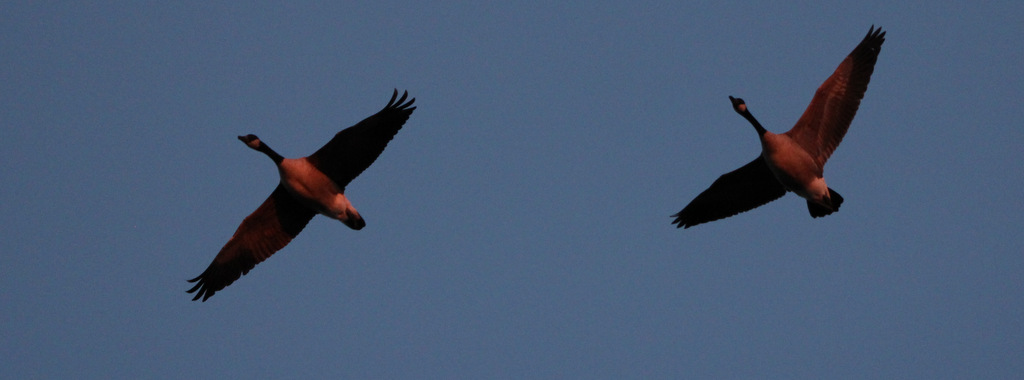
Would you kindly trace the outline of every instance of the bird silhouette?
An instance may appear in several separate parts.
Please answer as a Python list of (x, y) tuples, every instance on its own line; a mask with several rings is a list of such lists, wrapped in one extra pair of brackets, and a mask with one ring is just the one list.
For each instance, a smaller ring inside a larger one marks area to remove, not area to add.
[(196, 283), (187, 293), (196, 293), (193, 300), (206, 300), (285, 246), (299, 233), (317, 213), (340, 221), (354, 230), (362, 229), (366, 223), (344, 194), (347, 185), (373, 163), (404, 124), (416, 108), (412, 106), (414, 98), (406, 102), (407, 92), (397, 99), (397, 88), (390, 101), (381, 111), (338, 133), (325, 145), (307, 157), (292, 159), (282, 157), (253, 134), (237, 138), (251, 148), (267, 155), (277, 166), (281, 182), (267, 199), (254, 212), (244, 219), (233, 235), (215, 257), (209, 267), (197, 277), (188, 281)]
[(686, 228), (728, 217), (750, 210), (782, 197), (789, 190), (806, 199), (808, 209), (812, 217), (817, 218), (838, 211), (844, 199), (836, 192), (827, 186), (823, 177), (823, 167), (846, 133), (865, 93), (886, 33), (872, 26), (866, 36), (842, 62), (835, 71), (818, 89), (809, 106), (790, 131), (780, 134), (769, 132), (755, 119), (742, 99), (730, 97), (734, 110), (750, 122), (758, 134), (762, 148), (761, 154), (752, 161), (736, 170), (721, 176), (677, 214), (672, 215), (676, 226)]

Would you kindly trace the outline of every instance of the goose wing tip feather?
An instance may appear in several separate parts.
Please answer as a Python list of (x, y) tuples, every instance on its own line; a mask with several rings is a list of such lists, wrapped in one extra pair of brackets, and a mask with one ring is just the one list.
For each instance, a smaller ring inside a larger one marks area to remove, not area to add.
[(231, 271), (227, 268), (219, 267), (215, 263), (211, 263), (211, 265), (201, 274), (187, 282), (196, 284), (186, 292), (195, 294), (192, 301), (200, 300), (204, 302), (211, 297), (217, 292), (232, 284), (235, 281), (248, 272), (248, 269), (241, 271)]
[(408, 108), (415, 102), (415, 98), (410, 99), (407, 103), (405, 100), (408, 96), (408, 92), (404, 90), (401, 97), (396, 102), (397, 94), (397, 88), (395, 88), (391, 99), (388, 103), (382, 110), (383, 111), (392, 108), (400, 110), (407, 110), (411, 111), (415, 109), (415, 107)]
[(688, 228), (710, 221), (702, 221), (694, 220), (691, 218), (687, 218), (682, 211), (669, 217), (677, 218), (672, 222), (677, 228), (689, 229)]

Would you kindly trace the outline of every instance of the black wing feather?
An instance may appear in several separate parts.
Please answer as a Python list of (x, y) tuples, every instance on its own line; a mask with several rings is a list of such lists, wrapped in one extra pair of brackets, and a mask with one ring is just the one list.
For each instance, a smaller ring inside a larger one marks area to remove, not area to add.
[(882, 45), (885, 40), (885, 32), (872, 26), (868, 33), (858, 45), (841, 63), (834, 72), (816, 91), (811, 103), (791, 130), (785, 133), (791, 137), (814, 157), (820, 168), (827, 160), (841, 142), (853, 120), (866, 91)]
[(683, 209), (672, 217), (677, 218), (672, 222), (679, 227), (687, 228), (700, 224), (732, 216), (753, 209), (783, 196), (786, 191), (771, 172), (763, 158), (759, 155), (757, 158), (740, 168), (719, 177), (710, 187), (700, 194)]
[(397, 94), (397, 88), (391, 100), (382, 110), (353, 126), (338, 132), (328, 143), (307, 158), (311, 163), (335, 182), (344, 191), (345, 186), (373, 163), (386, 147), (389, 142), (402, 127), (416, 108), (411, 106), (415, 101), (415, 97), (406, 102), (407, 91), (396, 102)]
[(245, 218), (234, 234), (220, 251), (206, 270), (197, 277), (188, 281), (197, 283), (188, 293), (197, 292), (193, 300), (201, 299), (204, 301), (239, 278), (260, 263), (288, 244), (307, 224), (316, 215), (314, 211), (302, 205), (289, 194), (283, 185), (279, 184), (274, 191), (257, 210)]

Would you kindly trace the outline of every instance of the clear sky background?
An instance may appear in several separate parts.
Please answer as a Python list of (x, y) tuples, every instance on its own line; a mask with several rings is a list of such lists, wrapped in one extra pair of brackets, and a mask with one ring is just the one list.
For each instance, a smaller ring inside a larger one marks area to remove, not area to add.
[[(1021, 122), (1024, 2), (963, 3), (867, 1), (776, 3), (716, 2), (452, 3), (375, 1), (372, 5), (245, 2), (3, 2), (0, 15), (0, 378), (692, 378), (1012, 378), (1024, 373), (1024, 128)], [(253, 132), (286, 157), (309, 155), (337, 132), (382, 109), (394, 88), (409, 91), (419, 107), (377, 162), (350, 185), (348, 195), (369, 224), (360, 232), (319, 216), (290, 245), (205, 303), (192, 302), (185, 280), (201, 273), (244, 218), (270, 194), (279, 178), (270, 160), (240, 143), (235, 136)], [(670, 218), (720, 175), (751, 161), (761, 150), (752, 127), (732, 110), (727, 95), (742, 97), (768, 130), (784, 132), (797, 120), (819, 85), (875, 24), (889, 32), (859, 113), (825, 171), (827, 182), (847, 199), (840, 213), (814, 220), (802, 200), (793, 194), (748, 213), (686, 230), (675, 229)]]

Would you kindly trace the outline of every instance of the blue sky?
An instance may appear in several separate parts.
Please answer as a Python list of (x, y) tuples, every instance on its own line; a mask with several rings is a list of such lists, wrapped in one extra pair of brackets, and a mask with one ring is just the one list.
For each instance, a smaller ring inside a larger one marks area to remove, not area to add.
[[(1024, 373), (1024, 197), (1024, 133), (1019, 117), (1024, 4), (1009, 2), (963, 5), (937, 2), (725, 3), (635, 2), (527, 3), (400, 3), (346, 4), (162, 2), (10, 2), (0, 5), (0, 179), (0, 355), (8, 378), (675, 378), (1008, 378)], [(285, 156), (307, 156), (338, 132), (385, 106), (393, 88), (409, 91), (419, 107), (377, 162), (350, 185), (347, 194), (369, 224), (359, 232), (319, 216), (290, 245), (205, 303), (191, 303), (186, 281), (202, 271), (239, 224), (273, 189), (278, 178), (272, 163), (234, 138), (253, 132)], [(825, 170), (828, 183), (846, 198), (841, 213), (810, 219), (802, 200), (792, 194), (748, 213), (682, 231), (669, 218), (719, 176), (752, 160), (760, 151), (753, 129), (731, 109), (727, 96), (742, 97), (766, 128), (779, 133), (792, 127), (817, 88), (874, 23), (889, 33), (859, 113)]]

